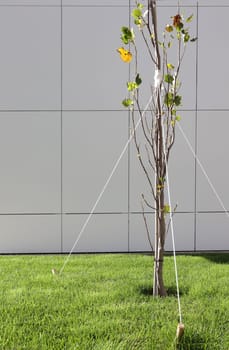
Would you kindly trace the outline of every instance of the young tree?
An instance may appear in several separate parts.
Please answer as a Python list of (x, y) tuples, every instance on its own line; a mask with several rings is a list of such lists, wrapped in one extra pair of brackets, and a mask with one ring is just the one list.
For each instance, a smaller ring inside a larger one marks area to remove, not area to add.
[[(171, 214), (171, 208), (165, 201), (166, 178), (168, 162), (171, 150), (175, 140), (176, 123), (180, 120), (178, 109), (181, 105), (182, 99), (180, 92), (180, 84), (179, 76), (182, 62), (187, 44), (196, 40), (190, 37), (188, 23), (192, 21), (193, 15), (185, 19), (181, 13), (179, 3), (177, 12), (169, 19), (171, 23), (166, 25), (162, 34), (162, 38), (158, 38), (157, 5), (156, 0), (149, 0), (146, 9), (142, 3), (137, 3), (132, 12), (133, 21), (140, 33), (145, 45), (144, 55), (148, 54), (151, 61), (154, 78), (149, 89), (150, 101), (147, 106), (147, 111), (141, 106), (140, 97), (142, 79), (138, 69), (139, 56), (144, 52), (139, 52), (134, 29), (127, 27), (121, 27), (121, 41), (127, 47), (120, 47), (118, 51), (122, 60), (127, 63), (134, 62), (133, 80), (127, 83), (128, 97), (123, 100), (123, 105), (131, 110), (133, 135), (139, 161), (146, 177), (149, 187), (148, 200), (142, 193), (143, 216), (147, 233), (154, 255), (154, 263), (153, 296), (167, 296), (163, 278), (163, 265), (166, 235), (170, 224)], [(155, 236), (153, 245), (151, 235), (144, 209), (146, 207), (155, 213)], [(136, 110), (140, 120), (140, 126), (144, 141), (144, 146), (139, 140), (137, 129)], [(170, 56), (175, 47), (178, 62), (170, 61)]]

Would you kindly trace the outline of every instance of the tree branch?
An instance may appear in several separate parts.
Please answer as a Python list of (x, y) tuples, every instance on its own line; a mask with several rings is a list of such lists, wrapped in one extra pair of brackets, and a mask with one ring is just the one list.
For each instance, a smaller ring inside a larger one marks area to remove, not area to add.
[(149, 230), (146, 217), (145, 215), (143, 203), (141, 203), (142, 205), (142, 212), (145, 225), (147, 234), (147, 236), (150, 246), (152, 250), (153, 252), (154, 250), (153, 245), (151, 239)]

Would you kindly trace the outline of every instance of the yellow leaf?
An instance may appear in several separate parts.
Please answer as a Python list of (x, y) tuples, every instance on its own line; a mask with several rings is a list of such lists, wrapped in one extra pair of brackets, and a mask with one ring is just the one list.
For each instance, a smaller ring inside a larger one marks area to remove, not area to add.
[(122, 47), (121, 46), (118, 50), (117, 48), (118, 53), (119, 51), (120, 57), (123, 61), (127, 63), (131, 62), (132, 58), (132, 56), (131, 52), (127, 50)]
[(171, 70), (175, 68), (174, 65), (170, 64), (172, 63), (167, 63), (167, 67), (170, 71)]
[(165, 30), (170, 33), (171, 32), (173, 31), (173, 26), (171, 25), (166, 25)]

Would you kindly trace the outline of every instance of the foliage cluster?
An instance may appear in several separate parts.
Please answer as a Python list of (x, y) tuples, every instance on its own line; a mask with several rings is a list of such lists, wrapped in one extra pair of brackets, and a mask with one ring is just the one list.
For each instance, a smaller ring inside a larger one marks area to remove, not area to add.
[[(170, 153), (175, 141), (176, 124), (181, 118), (179, 112), (182, 102), (180, 74), (181, 66), (188, 42), (194, 42), (197, 38), (190, 38), (189, 25), (193, 18), (192, 14), (185, 18), (182, 14), (178, 1), (178, 8), (176, 13), (170, 17), (170, 23), (164, 26), (161, 39), (160, 39), (157, 12), (157, 0), (148, 0), (146, 9), (143, 4), (136, 2), (136, 6), (132, 11), (132, 17), (135, 25), (145, 46), (139, 50), (139, 46), (136, 40), (135, 29), (124, 26), (121, 29), (121, 40), (124, 47), (118, 49), (121, 59), (126, 63), (134, 62), (133, 78), (127, 82), (127, 89), (128, 95), (122, 102), (123, 106), (131, 110), (133, 136), (139, 161), (148, 184), (149, 190), (147, 194), (142, 193), (142, 202), (143, 216), (147, 234), (154, 255), (153, 296), (166, 296), (163, 278), (163, 260), (166, 236), (172, 221), (172, 213), (168, 173), (168, 164)], [(148, 88), (150, 99), (146, 106), (141, 105), (140, 93), (143, 80), (139, 71), (139, 58), (140, 54), (143, 61), (148, 54), (151, 63), (148, 68), (149, 72), (154, 72), (154, 76)], [(145, 209), (155, 212), (154, 225), (148, 223), (145, 213)], [(168, 191), (169, 203), (166, 203), (165, 191)], [(143, 137), (139, 137), (138, 128), (139, 124)], [(140, 119), (136, 119), (135, 110), (137, 110)], [(173, 46), (176, 53), (174, 60)]]

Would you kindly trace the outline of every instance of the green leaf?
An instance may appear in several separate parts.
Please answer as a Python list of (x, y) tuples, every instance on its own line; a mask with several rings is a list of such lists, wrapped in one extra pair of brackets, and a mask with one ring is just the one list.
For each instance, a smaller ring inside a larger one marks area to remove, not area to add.
[(121, 35), (121, 39), (124, 44), (128, 44), (129, 42), (129, 40), (125, 35)]
[(136, 82), (127, 82), (127, 87), (128, 91), (133, 91), (138, 88), (138, 84), (137, 86)]
[(137, 26), (141, 26), (142, 24), (142, 19), (138, 18), (137, 17), (134, 21), (134, 22)]
[(138, 87), (142, 82), (142, 79), (141, 79), (139, 74), (137, 74), (135, 80), (135, 81)]
[(168, 48), (171, 48), (172, 44), (172, 42), (170, 40), (168, 43)]
[(173, 105), (173, 94), (170, 92), (169, 92), (165, 94), (164, 101), (165, 105), (169, 107)]
[(186, 32), (184, 35), (184, 43), (187, 43), (190, 39), (190, 35)]
[(128, 82), (127, 83), (127, 87), (128, 91), (133, 91), (138, 88), (141, 83), (142, 83), (142, 79), (141, 79), (139, 74), (137, 74), (135, 80), (136, 81)]
[(163, 210), (164, 214), (169, 214), (170, 212), (170, 206), (167, 204), (165, 204)]
[(181, 22), (177, 24), (176, 27), (176, 28), (178, 32), (182, 30), (184, 25), (183, 24), (182, 22)]
[(183, 96), (177, 95), (176, 95), (174, 99), (174, 103), (176, 106), (180, 106), (181, 105), (182, 97)]
[(168, 83), (168, 84), (172, 84), (174, 80), (174, 77), (172, 75), (168, 74), (167, 73), (164, 77), (164, 81)]
[(170, 64), (172, 63), (167, 63), (167, 67), (169, 70), (173, 70), (175, 68), (174, 65)]
[(127, 98), (123, 100), (122, 103), (124, 107), (129, 107), (134, 104), (133, 100)]
[(121, 40), (122, 40), (124, 44), (128, 44), (129, 42), (133, 42), (134, 40), (134, 34), (133, 30), (131, 30), (127, 27), (122, 27), (121, 30), (122, 34), (121, 36)]
[(126, 35), (130, 35), (131, 37), (131, 30), (127, 27), (124, 26), (121, 28), (121, 32)]
[(144, 5), (142, 3), (138, 3), (137, 6), (137, 8), (142, 9), (144, 8)]
[(142, 16), (142, 12), (141, 9), (137, 8), (135, 9), (133, 9), (132, 14), (132, 16), (136, 19), (140, 19), (138, 18)]
[(191, 22), (194, 16), (193, 14), (189, 16), (186, 20), (187, 23)]
[(179, 115), (177, 115), (175, 119), (176, 121), (180, 121), (181, 120), (181, 116)]

